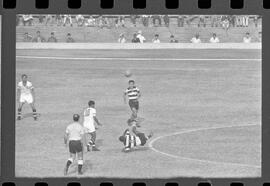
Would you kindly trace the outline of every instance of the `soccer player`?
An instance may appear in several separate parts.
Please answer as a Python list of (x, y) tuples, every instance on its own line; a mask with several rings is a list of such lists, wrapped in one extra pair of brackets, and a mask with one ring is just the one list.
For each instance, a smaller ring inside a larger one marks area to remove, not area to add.
[(83, 143), (82, 141), (84, 133), (84, 130), (79, 121), (80, 116), (78, 114), (74, 114), (73, 117), (73, 123), (67, 126), (66, 131), (64, 137), (64, 142), (67, 146), (67, 142), (69, 142), (69, 147), (70, 157), (68, 160), (64, 169), (64, 175), (68, 175), (67, 174), (70, 166), (75, 160), (77, 154), (78, 162), (78, 174), (80, 175), (84, 173), (82, 173), (83, 159)]
[(96, 136), (96, 130), (94, 122), (95, 123), (100, 126), (102, 125), (98, 120), (96, 116), (95, 102), (91, 100), (88, 103), (88, 109), (87, 107), (84, 111), (84, 122), (83, 124), (85, 128), (85, 132), (87, 139), (91, 138), (90, 139), (87, 145), (87, 151), (90, 151), (90, 147), (92, 147), (92, 151), (101, 151), (95, 146)]
[(129, 105), (132, 112), (131, 118), (137, 119), (135, 118), (137, 118), (137, 114), (139, 109), (139, 103), (138, 99), (141, 97), (141, 93), (139, 89), (135, 86), (135, 81), (133, 80), (129, 80), (129, 86), (125, 91), (123, 96), (125, 105), (126, 103), (126, 97), (128, 96), (129, 101)]
[(26, 79), (28, 78), (26, 74), (23, 74), (21, 77), (22, 81), (19, 82), (17, 86), (17, 98), (19, 102), (18, 112), (17, 119), (17, 120), (21, 120), (22, 119), (22, 115), (21, 114), (23, 105), (26, 103), (30, 105), (32, 109), (33, 113), (34, 120), (37, 120), (37, 114), (36, 109), (34, 104), (35, 102), (35, 95), (34, 88), (31, 82)]
[(125, 130), (123, 134), (119, 137), (119, 140), (123, 143), (125, 147), (124, 146), (124, 151), (127, 152), (131, 150), (132, 148), (140, 146), (144, 146), (146, 144), (147, 140), (151, 138), (153, 135), (153, 133), (151, 131), (150, 134), (146, 136), (144, 133), (137, 131), (136, 127), (137, 125), (137, 121), (134, 119), (130, 119), (127, 121), (129, 128)]

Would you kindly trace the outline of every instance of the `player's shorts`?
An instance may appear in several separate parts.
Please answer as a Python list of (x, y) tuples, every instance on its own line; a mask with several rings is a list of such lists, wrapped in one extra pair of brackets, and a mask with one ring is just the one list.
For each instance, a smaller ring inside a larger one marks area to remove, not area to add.
[(147, 139), (144, 133), (137, 133), (137, 137), (139, 137), (141, 144), (139, 145), (144, 146), (146, 144), (147, 140)]
[(29, 103), (27, 104), (33, 103), (33, 98), (31, 94), (22, 94), (20, 97), (20, 103)]
[(129, 105), (131, 109), (134, 108), (137, 110), (139, 110), (139, 101), (136, 99), (132, 100), (129, 100)]
[(69, 141), (69, 152), (75, 154), (75, 153), (79, 153), (83, 151), (83, 147), (81, 141), (79, 140), (73, 140)]
[(96, 131), (95, 126), (96, 125), (86, 125), (88, 126), (84, 126), (84, 132), (87, 133), (92, 133)]

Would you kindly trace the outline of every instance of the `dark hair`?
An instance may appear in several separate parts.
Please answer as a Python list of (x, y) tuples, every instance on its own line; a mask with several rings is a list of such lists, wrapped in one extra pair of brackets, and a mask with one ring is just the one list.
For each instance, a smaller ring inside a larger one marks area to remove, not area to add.
[(55, 33), (53, 32), (51, 32), (51, 35)]
[(155, 37), (159, 37), (159, 34), (155, 34)]
[(91, 106), (95, 104), (95, 101), (91, 100), (88, 102), (89, 107), (90, 106)]
[(135, 121), (135, 122), (137, 121), (133, 118), (131, 118), (127, 120), (127, 124), (130, 124)]
[(27, 79), (27, 75), (26, 74), (22, 74), (21, 77), (21, 78), (26, 77)]
[(40, 33), (39, 29), (36, 33)]
[(79, 121), (80, 116), (78, 115), (80, 114), (75, 114), (73, 115), (73, 119), (75, 122)]
[(129, 83), (135, 83), (135, 81), (133, 80), (129, 80)]
[(68, 32), (67, 36), (71, 36), (70, 32), (69, 34)]

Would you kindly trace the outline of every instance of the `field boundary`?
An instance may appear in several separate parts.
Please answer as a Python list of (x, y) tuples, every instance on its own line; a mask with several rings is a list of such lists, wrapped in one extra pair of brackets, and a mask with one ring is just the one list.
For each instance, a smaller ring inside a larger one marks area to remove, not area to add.
[(26, 59), (44, 59), (63, 60), (105, 60), (112, 61), (116, 60), (117, 61), (121, 60), (130, 61), (173, 61), (261, 61), (261, 59), (259, 58), (249, 59), (251, 58), (135, 58), (117, 57), (113, 58), (109, 57), (68, 57), (50, 56), (25, 56), (19, 55), (15, 57), (17, 58)]
[(82, 43), (37, 43), (21, 42), (17, 42), (16, 45), (16, 49), (98, 49), (102, 50), (123, 49), (123, 50), (130, 49), (184, 49), (260, 49), (262, 48), (261, 43), (202, 43), (198, 44), (188, 43), (158, 43), (160, 44), (154, 43), (142, 43), (144, 44), (136, 43)]
[(168, 153), (164, 152), (153, 147), (153, 144), (157, 141), (163, 138), (169, 137), (177, 135), (186, 134), (200, 131), (211, 130), (215, 130), (228, 128), (241, 127), (258, 126), (256, 125), (261, 126), (260, 124), (247, 124), (243, 125), (234, 125), (228, 126), (212, 127), (200, 128), (187, 130), (164, 135), (157, 137), (150, 141), (148, 145), (150, 148), (152, 150), (157, 153), (161, 154), (165, 156), (173, 158), (186, 160), (199, 162), (200, 163), (214, 164), (225, 165), (237, 166), (254, 168), (261, 169), (261, 166), (252, 165), (246, 164), (237, 163), (225, 162), (214, 161), (201, 159), (184, 157), (175, 155)]

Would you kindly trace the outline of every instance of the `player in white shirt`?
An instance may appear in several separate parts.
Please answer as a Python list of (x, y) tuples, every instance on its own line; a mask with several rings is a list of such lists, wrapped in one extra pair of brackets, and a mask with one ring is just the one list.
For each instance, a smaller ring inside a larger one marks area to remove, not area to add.
[(64, 143), (69, 146), (70, 157), (66, 163), (66, 165), (64, 169), (64, 175), (67, 175), (69, 167), (73, 163), (76, 158), (76, 154), (77, 155), (78, 161), (78, 174), (82, 175), (83, 157), (83, 141), (84, 129), (79, 122), (80, 117), (78, 114), (74, 114), (73, 117), (73, 123), (69, 124), (66, 129), (64, 137)]
[(137, 34), (137, 37), (140, 41), (140, 43), (144, 43), (146, 40), (144, 36), (143, 37), (142, 32), (140, 29)]
[(33, 113), (33, 116), (36, 121), (37, 119), (37, 114), (36, 109), (34, 104), (35, 102), (35, 95), (34, 88), (31, 82), (27, 80), (27, 76), (28, 75), (24, 74), (21, 77), (22, 81), (19, 82), (17, 86), (17, 98), (19, 103), (17, 119), (20, 120), (22, 119), (22, 115), (21, 114), (23, 105), (26, 103), (30, 105), (32, 109)]
[(196, 34), (195, 37), (194, 36), (191, 40), (192, 43), (201, 43), (201, 41), (199, 37), (199, 34)]
[(95, 146), (96, 136), (96, 130), (95, 123), (100, 126), (102, 125), (98, 120), (96, 116), (95, 102), (91, 100), (88, 103), (88, 108), (85, 109), (83, 114), (84, 116), (84, 120), (83, 125), (85, 129), (86, 139), (87, 137), (88, 142), (87, 147), (87, 151), (90, 151), (90, 147), (92, 147), (92, 150), (95, 151), (99, 151), (99, 149)]
[(210, 39), (210, 43), (219, 43), (220, 42), (218, 36), (217, 38), (215, 33), (213, 33), (213, 35)]
[(249, 33), (247, 32), (245, 37), (243, 38), (243, 42), (246, 43), (251, 43), (251, 38)]

